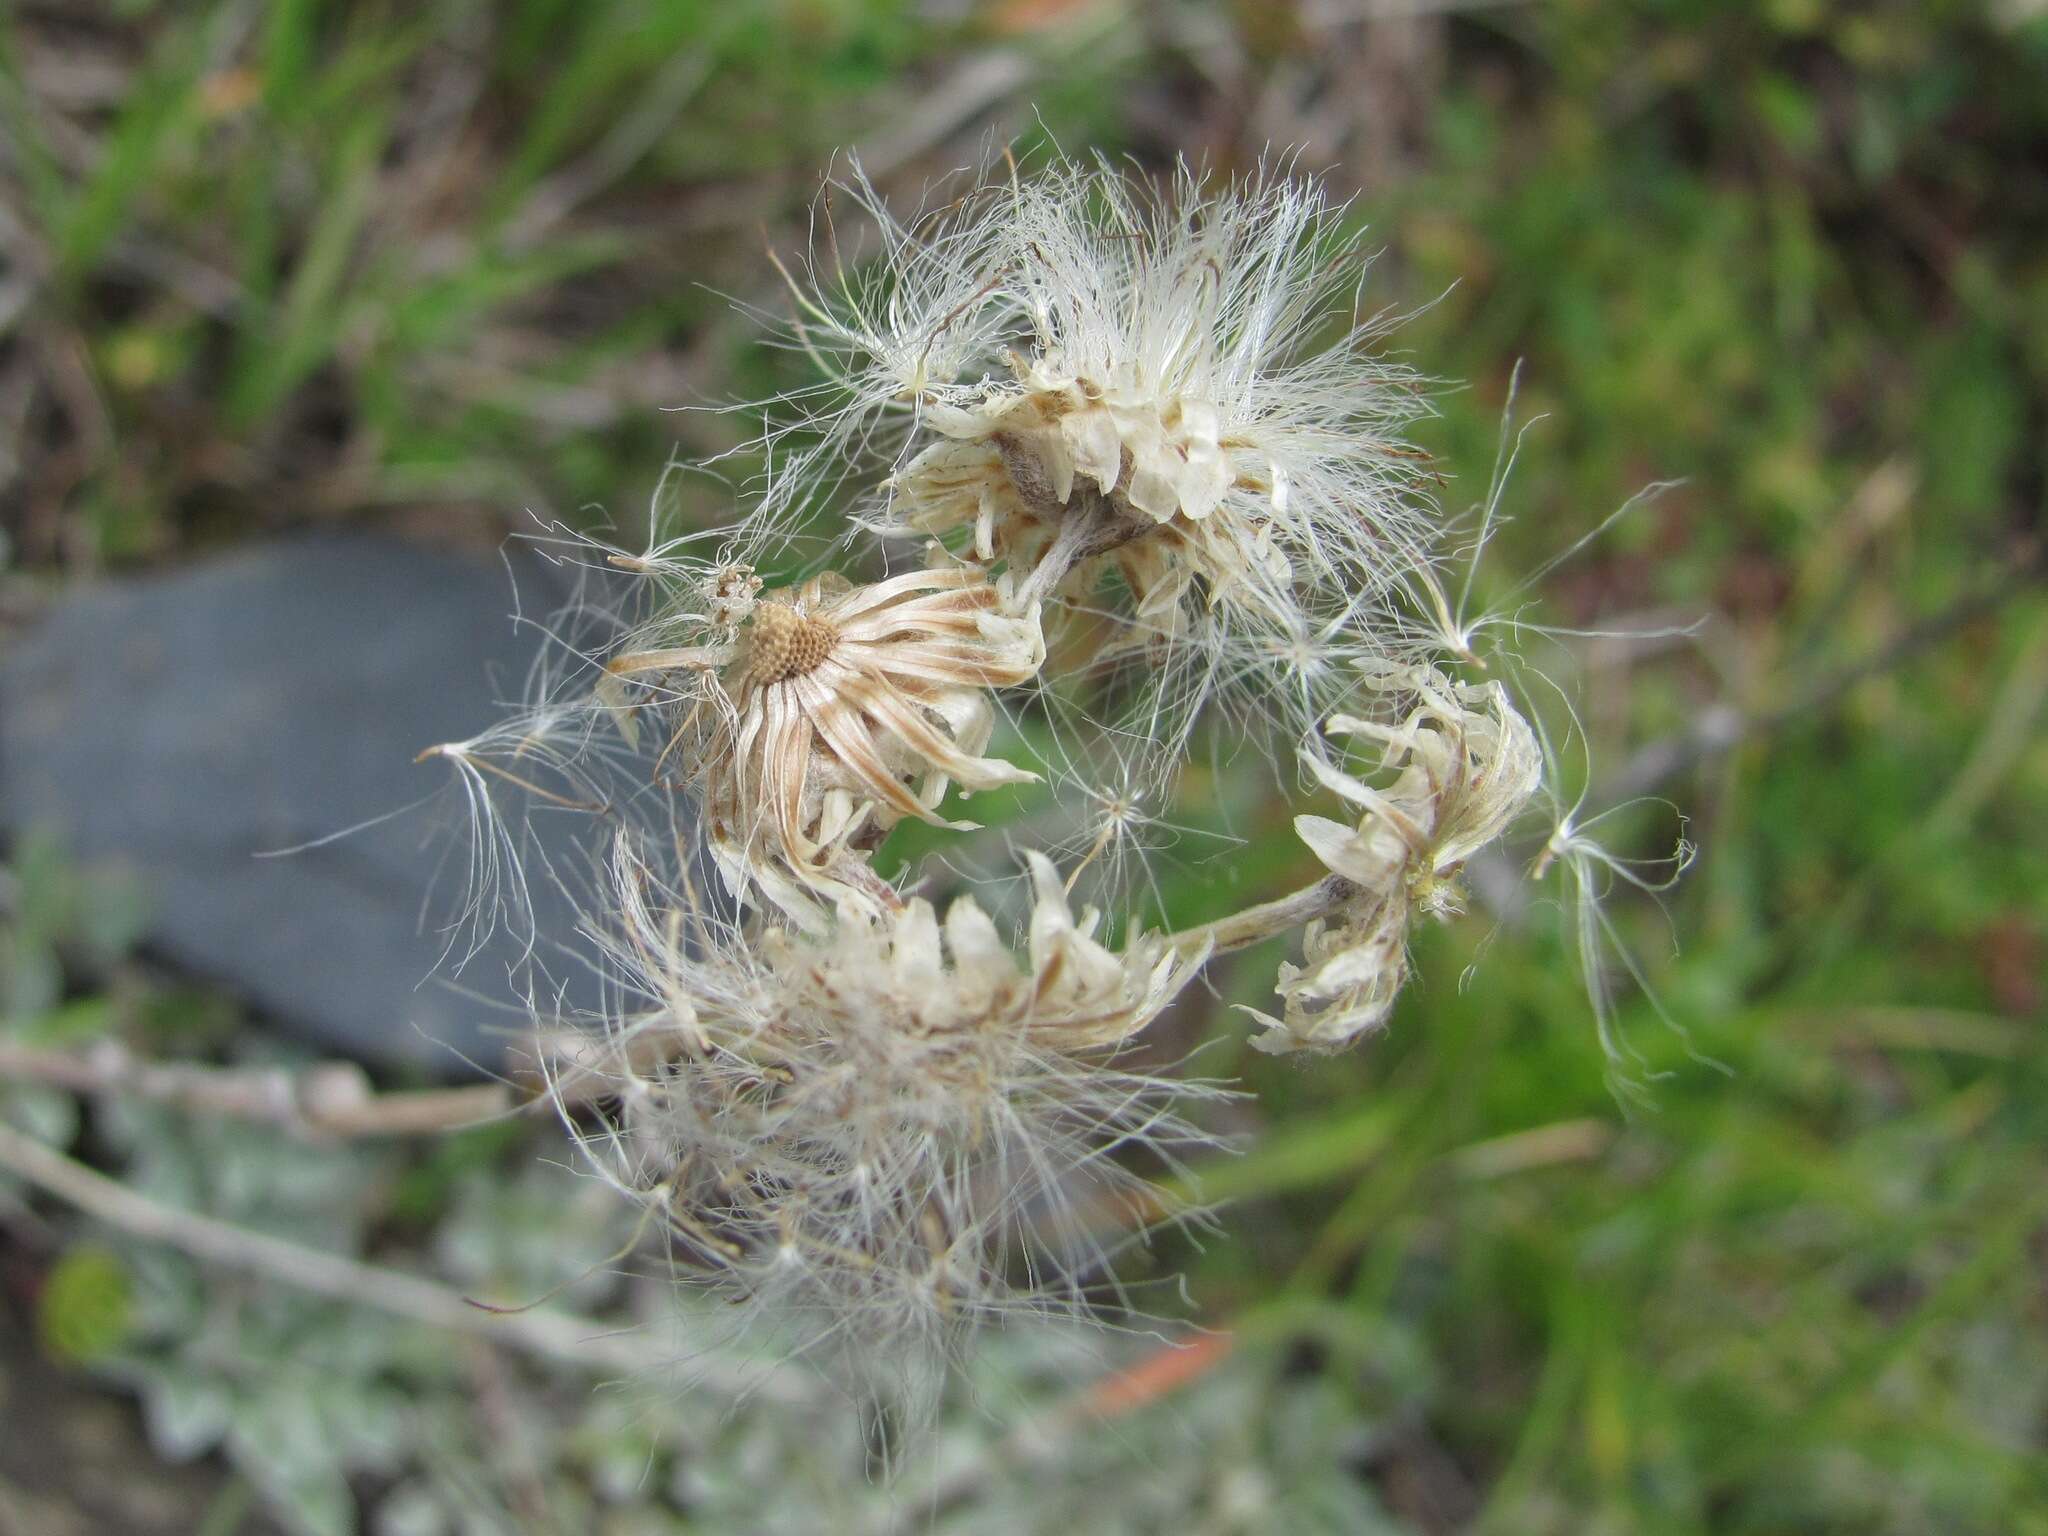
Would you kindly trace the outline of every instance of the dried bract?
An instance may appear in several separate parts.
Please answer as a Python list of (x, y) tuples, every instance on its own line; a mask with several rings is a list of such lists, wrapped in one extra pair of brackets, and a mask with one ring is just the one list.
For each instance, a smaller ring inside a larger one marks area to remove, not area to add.
[(1536, 736), (1498, 683), (1460, 684), (1434, 668), (1387, 668), (1371, 680), (1378, 691), (1413, 696), (1408, 716), (1392, 726), (1340, 715), (1329, 722), (1329, 732), (1380, 744), (1380, 770), (1393, 777), (1378, 789), (1306, 750), (1303, 758), (1319, 781), (1365, 812), (1356, 827), (1310, 814), (1295, 818), (1297, 833), (1328, 869), (1356, 889), (1330, 917), (1313, 920), (1305, 931), (1303, 965), (1282, 964), (1278, 989), (1286, 1004), (1280, 1020), (1258, 1013), (1270, 1032), (1252, 1043), (1270, 1052), (1338, 1048), (1383, 1023), (1407, 975), (1407, 937), (1415, 913), (1446, 916), (1463, 909), (1456, 875), (1472, 853), (1498, 839), (1527, 805), (1540, 784), (1543, 762)]

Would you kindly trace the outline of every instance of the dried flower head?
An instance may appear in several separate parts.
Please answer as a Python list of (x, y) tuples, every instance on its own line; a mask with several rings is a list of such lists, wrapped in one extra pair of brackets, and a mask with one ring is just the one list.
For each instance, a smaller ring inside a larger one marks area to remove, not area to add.
[(1411, 712), (1396, 725), (1339, 716), (1329, 721), (1329, 732), (1380, 744), (1379, 770), (1392, 778), (1379, 789), (1305, 750), (1302, 757), (1318, 779), (1365, 813), (1356, 827), (1310, 814), (1295, 818), (1296, 832), (1329, 870), (1353, 888), (1335, 912), (1306, 925), (1303, 965), (1283, 964), (1278, 989), (1286, 1005), (1280, 1020), (1258, 1013), (1270, 1032), (1252, 1043), (1270, 1052), (1337, 1048), (1383, 1023), (1407, 976), (1407, 933), (1414, 913), (1447, 916), (1463, 909), (1457, 874), (1471, 854), (1498, 839), (1527, 805), (1540, 784), (1543, 760), (1535, 734), (1511, 704), (1501, 683), (1461, 684), (1432, 667), (1379, 668), (1371, 684), (1382, 692), (1413, 697)]
[(1036, 612), (1007, 613), (996, 590), (969, 567), (924, 570), (859, 587), (832, 573), (768, 594), (721, 574), (714, 593), (732, 637), (718, 644), (627, 651), (607, 666), (613, 678), (658, 678), (674, 721), (670, 752), (681, 757), (695, 783), (715, 854), (737, 895), (758, 884), (775, 900), (808, 919), (817, 917), (816, 892), (835, 899), (876, 888), (857, 855), (904, 815), (955, 828), (935, 810), (950, 782), (973, 791), (1033, 779), (1032, 772), (981, 754), (995, 719), (987, 690), (1031, 679), (1044, 660)]
[[(1157, 195), (1104, 167), (1056, 164), (1029, 182), (984, 184), (930, 219), (899, 226), (858, 179), (850, 189), (883, 228), (882, 270), (861, 283), (819, 277), (800, 290), (796, 335), (838, 387), (802, 404), (831, 450), (811, 462), (834, 473), (851, 443), (881, 444), (892, 460), (878, 529), (950, 537), (962, 558), (1009, 570), (1021, 587), (1054, 599), (1074, 657), (1133, 659), (1170, 673), (1169, 754), (1217, 680), (1239, 683), (1243, 701), (1291, 699), (1270, 689), (1289, 638), (1314, 633), (1363, 592), (1385, 593), (1431, 557), (1435, 516), (1402, 429), (1428, 409), (1415, 374), (1372, 354), (1385, 320), (1358, 313), (1361, 251), (1315, 183), (1267, 176), (1219, 187), (1189, 172)], [(1290, 734), (1311, 721), (1286, 715)]]
[(607, 1046), (582, 1048), (571, 1081), (605, 1092), (617, 1109), (585, 1142), (607, 1177), (652, 1207), (684, 1264), (721, 1292), (799, 1324), (811, 1343), (836, 1337), (871, 1355), (885, 1342), (938, 1346), (991, 1310), (1077, 1306), (1102, 1249), (1072, 1205), (1079, 1192), (1125, 1179), (1100, 1154), (1110, 1145), (1170, 1146), (1195, 1137), (1170, 1109), (1189, 1087), (1121, 1066), (1118, 1053), (1179, 993), (1206, 955), (1153, 936), (1113, 950), (1094, 937), (1095, 913), (1075, 917), (1050, 862), (1033, 855), (1027, 953), (1021, 960), (972, 896), (955, 900), (942, 921), (923, 899), (873, 918), (847, 913), (829, 936), (733, 928), (659, 885), (623, 841), (614, 860), (619, 926), (605, 940), (630, 1002), (611, 1023)]

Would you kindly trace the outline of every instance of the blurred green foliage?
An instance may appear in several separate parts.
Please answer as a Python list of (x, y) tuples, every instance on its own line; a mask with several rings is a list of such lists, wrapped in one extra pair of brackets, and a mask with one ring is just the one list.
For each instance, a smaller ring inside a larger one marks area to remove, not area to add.
[(53, 1357), (73, 1363), (92, 1364), (110, 1355), (126, 1340), (131, 1321), (132, 1299), (130, 1278), (118, 1254), (103, 1244), (83, 1243), (71, 1247), (48, 1273), (39, 1302), (38, 1319), (42, 1345)]
[[(1352, 1477), (1297, 1528), (1355, 1529), (1360, 1488), (1399, 1530), (2048, 1533), (2048, 980), (2047, 612), (2037, 587), (1667, 786), (1704, 854), (1664, 907), (1619, 894), (1611, 911), (1673, 1022), (1631, 993), (1618, 1023), (1650, 1088), (1640, 1109), (1615, 1100), (1553, 884), (1525, 884), (1526, 914), (1430, 932), (1394, 1029), (1353, 1056), (1305, 1070), (1253, 1056), (1221, 1006), (1199, 1065), (1254, 1088), (1252, 1150), (1210, 1174), (1227, 1232), (1186, 1261), (1203, 1320), (1236, 1326), (1258, 1366), (1232, 1421), (1357, 1425), (1335, 1450)], [(18, 6), (0, 28), (0, 79), (36, 297), (0, 329), (0, 369), (47, 372), (9, 500), (16, 557), (31, 573), (151, 560), (317, 518), (379, 516), (496, 532), (519, 510), (635, 517), (670, 452), (713, 453), (743, 434), (716, 415), (659, 412), (795, 384), (801, 361), (766, 352), (714, 289), (773, 307), (759, 227), (785, 246), (834, 147), (885, 140), (991, 55), (1022, 60), (1022, 85), (974, 102), (891, 168), (895, 192), (970, 155), (976, 134), (1242, 167), (1271, 137), (1272, 101), (1359, 90), (1327, 67), (1307, 7), (885, 4), (289, 4), (130, 5), (80, 18)], [(1342, 47), (1369, 51), (1426, 29), (1398, 171), (1364, 177), (1355, 211), (1386, 247), (1368, 297), (1416, 313), (1393, 343), (1454, 389), (1424, 433), (1454, 511), (1482, 499), (1517, 361), (1525, 438), (1480, 591), (1531, 622), (1588, 629), (1713, 618), (1677, 645), (1521, 637), (1584, 719), (1602, 770), (1723, 701), (1766, 715), (2039, 545), (2048, 473), (2048, 14), (2028, 2), (1664, 4), (1478, 7), (1341, 29)], [(1245, 852), (1175, 870), (1164, 915), (1198, 921), (1243, 887), (1280, 890), (1301, 873), (1281, 808), (1241, 763), (1193, 785), (1190, 804), (1229, 806)], [(16, 904), (8, 1008), (64, 1032), (57, 964), (33, 900)], [(392, 1185), (401, 1225), (476, 1199), (467, 1152)], [(107, 60), (122, 84), (103, 98), (53, 103), (34, 71), (64, 50)], [(1652, 480), (1682, 479), (1525, 595), (1513, 586)], [(1620, 853), (1668, 850), (1671, 814), (1649, 805), (1611, 824)], [(1222, 1004), (1261, 1001), (1276, 957), (1255, 952), (1218, 975)], [(682, 516), (715, 522), (731, 493), (698, 479), (678, 487)], [(76, 1250), (56, 1308), (107, 1290)], [(1369, 124), (1325, 160), (1369, 159)], [(1155, 1469), (1189, 1471), (1188, 1448), (1159, 1445)], [(322, 1509), (346, 1505), (320, 1462)], [(48, 885), (18, 849), (17, 885)]]

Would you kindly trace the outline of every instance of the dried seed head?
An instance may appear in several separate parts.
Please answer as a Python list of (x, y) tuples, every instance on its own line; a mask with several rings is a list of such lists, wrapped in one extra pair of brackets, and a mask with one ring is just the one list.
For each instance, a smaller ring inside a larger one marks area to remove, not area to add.
[(790, 603), (771, 601), (757, 605), (753, 610), (745, 660), (748, 676), (758, 684), (770, 684), (813, 673), (831, 653), (839, 636), (829, 620), (801, 613)]
[(1304, 692), (1274, 672), (1268, 639), (1321, 631), (1352, 610), (1360, 593), (1384, 597), (1429, 563), (1437, 532), (1432, 475), (1401, 434), (1430, 409), (1414, 373), (1375, 354), (1386, 321), (1357, 309), (1366, 252), (1315, 182), (1262, 174), (1223, 186), (1185, 170), (1167, 191), (1152, 191), (1104, 166), (1056, 161), (1028, 180), (1000, 174), (907, 227), (894, 221), (863, 181), (848, 189), (881, 224), (886, 258), (859, 283), (823, 273), (798, 289), (799, 339), (836, 385), (799, 402), (824, 444), (790, 474), (790, 495), (843, 472), (851, 448), (879, 445), (894, 458), (875, 528), (944, 538), (962, 557), (1027, 580), (1076, 518), (1106, 524), (1106, 536), (1044, 583), (1058, 651), (1069, 666), (1113, 666), (1140, 679), (1125, 715), (1103, 723), (1157, 740), (1163, 780), (1209, 696), (1223, 690), (1243, 716), (1276, 724), (1286, 740), (1344, 706), (1338, 694)]
[(731, 643), (638, 650), (610, 664), (615, 674), (651, 673), (675, 724), (668, 757), (697, 790), (715, 858), (737, 896), (761, 894), (809, 928), (820, 928), (838, 903), (889, 905), (890, 892), (865, 869), (864, 854), (890, 825), (906, 816), (955, 827), (935, 811), (949, 784), (976, 791), (1035, 778), (1030, 771), (982, 754), (994, 729), (990, 690), (1033, 678), (1045, 659), (1036, 610), (1010, 613), (997, 590), (970, 566), (920, 571), (859, 587), (830, 574), (757, 599), (743, 583), (749, 614)]
[[(1105, 1147), (1185, 1138), (1170, 1102), (1189, 1090), (1127, 1069), (1116, 1055), (1196, 973), (1210, 943), (1238, 945), (1304, 924), (1300, 962), (1284, 965), (1262, 1050), (1334, 1050), (1383, 1022), (1408, 974), (1412, 923), (1457, 910), (1461, 866), (1514, 822), (1543, 776), (1535, 736), (1499, 684), (1465, 685), (1426, 662), (1466, 650), (1470, 627), (1437, 582), (1437, 510), (1401, 429), (1427, 410), (1414, 375), (1372, 356), (1381, 326), (1357, 312), (1358, 249), (1315, 184), (1263, 177), (1217, 190), (1190, 174), (1156, 197), (1102, 168), (1056, 163), (1035, 179), (992, 180), (905, 229), (857, 182), (884, 240), (877, 267), (796, 283), (800, 345), (828, 374), (759, 445), (775, 473), (714, 564), (690, 557), (691, 533), (613, 563), (651, 579), (660, 609), (609, 654), (590, 704), (541, 736), (508, 732), (500, 778), (638, 827), (617, 842), (616, 880), (590, 921), (616, 976), (609, 1042), (576, 1065), (608, 1088), (592, 1161), (666, 1223), (677, 1249), (724, 1291), (886, 1365), (986, 1314), (1074, 1304), (1101, 1250), (1068, 1204), (1073, 1180), (1120, 1178)], [(1178, 936), (1104, 944), (1067, 890), (1140, 860), (1200, 720), (1254, 759), (1313, 730), (1310, 772), (1359, 811), (1355, 823), (1301, 815), (1295, 829), (1334, 877)], [(1017, 829), (1070, 856), (1067, 884), (1031, 852), (1029, 913), (1007, 932), (969, 897), (941, 914), (872, 867), (883, 833), (903, 818), (968, 830), (938, 813), (942, 799), (1037, 777), (991, 753), (999, 690), (1030, 684), (1030, 748), (1058, 781)], [(861, 525), (927, 539), (932, 568), (857, 585), (836, 571), (772, 592), (744, 559), (799, 538), (813, 497), (868, 469), (887, 474)], [(697, 900), (692, 876), (707, 851), (739, 904), (724, 916)], [(1378, 746), (1374, 769), (1355, 777), (1331, 758), (1324, 731)], [(474, 801), (490, 796), (476, 743), (444, 748)], [(492, 879), (518, 850), (487, 818), (476, 863)], [(577, 788), (590, 761), (636, 776), (616, 798)], [(651, 716), (667, 727), (640, 755), (612, 750)], [(1434, 632), (1401, 615), (1403, 595), (1428, 597)], [(554, 794), (530, 776), (538, 755), (572, 788)], [(1559, 845), (1580, 878), (1594, 854)], [(1058, 625), (1050, 666), (1040, 606)]]
[(1333, 918), (1308, 925), (1302, 965), (1282, 964), (1278, 989), (1285, 1003), (1283, 1019), (1258, 1014), (1270, 1032), (1252, 1043), (1270, 1052), (1338, 1048), (1383, 1023), (1407, 974), (1406, 943), (1414, 913), (1447, 916), (1462, 908), (1455, 875), (1473, 852), (1497, 839), (1526, 807), (1541, 782), (1542, 758), (1535, 734), (1509, 702), (1502, 684), (1463, 685), (1430, 667), (1385, 667), (1368, 676), (1373, 690), (1414, 701), (1406, 720), (1391, 726), (1340, 715), (1329, 723), (1330, 732), (1381, 742), (1381, 769), (1393, 778), (1377, 789), (1304, 750), (1304, 759), (1319, 780), (1365, 812), (1356, 828), (1318, 816), (1296, 817), (1297, 833), (1327, 867), (1357, 889)]
[(751, 613), (764, 582), (747, 564), (728, 563), (717, 568), (700, 583), (713, 623), (724, 626), (736, 626), (744, 622)]
[[(584, 1093), (608, 1088), (614, 1114), (584, 1144), (604, 1176), (653, 1206), (682, 1258), (717, 1290), (876, 1357), (891, 1343), (941, 1350), (965, 1326), (994, 1315), (1078, 1306), (1083, 1269), (1099, 1252), (1054, 1251), (1045, 1222), (1061, 1222), (1084, 1186), (1129, 1179), (1098, 1154), (1106, 1144), (1169, 1144), (1193, 1138), (1169, 1107), (1194, 1089), (1125, 1070), (1114, 1057), (1192, 978), (1205, 956), (1146, 938), (1113, 952), (1093, 937), (1094, 913), (1073, 914), (1050, 863), (1033, 855), (1028, 953), (1020, 959), (971, 896), (958, 899), (942, 919), (921, 899), (872, 920), (847, 917), (829, 937), (721, 928), (686, 898), (659, 891), (623, 842), (613, 864), (624, 923), (607, 941), (624, 989), (644, 1006), (615, 1027), (606, 1050), (581, 1054)], [(1070, 1223), (1061, 1237), (1087, 1241)]]

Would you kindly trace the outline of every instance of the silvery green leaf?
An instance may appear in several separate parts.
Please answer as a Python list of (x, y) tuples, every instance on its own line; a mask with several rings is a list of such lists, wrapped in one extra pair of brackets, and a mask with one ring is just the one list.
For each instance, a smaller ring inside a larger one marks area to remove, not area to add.
[(316, 1408), (304, 1394), (281, 1388), (236, 1404), (229, 1440), (229, 1452), (237, 1467), (263, 1490), (274, 1514), (303, 1536), (353, 1536), (357, 1529), (354, 1501), (344, 1476), (343, 1449), (329, 1433)]
[(236, 1403), (231, 1442), (239, 1462), (252, 1466), (257, 1463), (277, 1467), (292, 1476), (332, 1464), (340, 1452), (311, 1397), (294, 1383), (276, 1382), (259, 1395)]
[(534, 1164), (514, 1182), (495, 1177), (469, 1177), (458, 1186), (450, 1215), (435, 1236), (436, 1261), (448, 1274), (467, 1284), (501, 1287), (512, 1292), (540, 1293), (561, 1286), (567, 1303), (594, 1309), (616, 1290), (617, 1281), (607, 1261), (626, 1239), (629, 1213), (604, 1190), (548, 1164)]
[(345, 1448), (351, 1467), (389, 1472), (402, 1464), (409, 1444), (412, 1416), (404, 1395), (371, 1382), (348, 1381), (335, 1383), (334, 1389), (320, 1395), (318, 1402), (320, 1416), (333, 1443)]
[(12, 1085), (0, 1091), (0, 1118), (30, 1137), (46, 1145), (61, 1148), (68, 1145), (76, 1136), (79, 1124), (78, 1105), (71, 1096), (55, 1089), (31, 1085)]
[[(16, 1127), (35, 1140), (59, 1148), (67, 1146), (75, 1137), (78, 1125), (78, 1113), (75, 1101), (57, 1090), (25, 1085), (17, 1085), (0, 1090), (0, 1121)], [(0, 1199), (14, 1204), (22, 1198), (22, 1184), (12, 1175), (0, 1171)]]
[(105, 1100), (96, 1119), (96, 1129), (114, 1149), (131, 1153), (147, 1141), (163, 1112), (160, 1107), (131, 1096), (113, 1095)]
[(261, 1472), (251, 1469), (249, 1475), (263, 1488), (275, 1513), (288, 1527), (304, 1536), (356, 1536), (359, 1529), (355, 1499), (343, 1475), (335, 1468), (312, 1469), (288, 1481), (267, 1482)]
[(134, 1286), (133, 1313), (136, 1330), (141, 1336), (189, 1341), (198, 1333), (205, 1306), (204, 1282), (188, 1258), (167, 1249), (137, 1246), (128, 1251), (127, 1261)]
[(376, 1536), (448, 1536), (452, 1528), (449, 1515), (433, 1486), (424, 1479), (415, 1479), (394, 1490), (383, 1500), (376, 1517)]
[(217, 1382), (173, 1368), (156, 1370), (145, 1384), (143, 1399), (146, 1425), (151, 1445), (166, 1461), (179, 1462), (190, 1460), (215, 1448), (230, 1426), (233, 1404), (229, 1392)]

